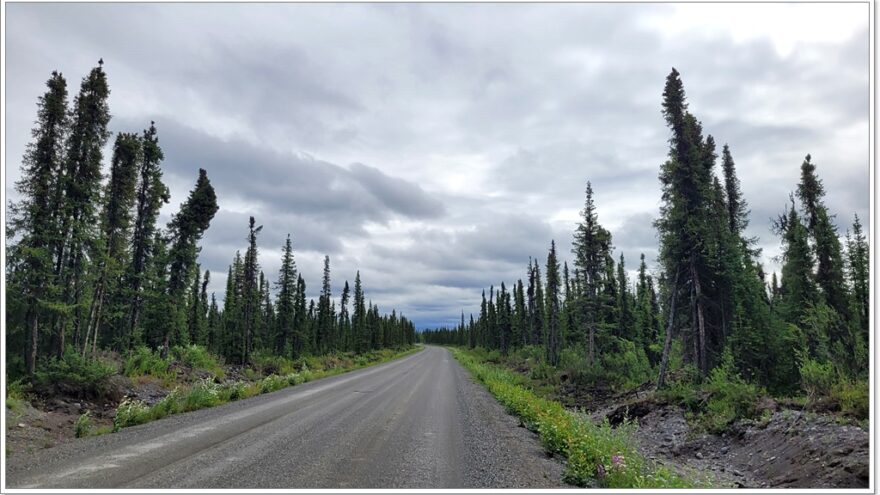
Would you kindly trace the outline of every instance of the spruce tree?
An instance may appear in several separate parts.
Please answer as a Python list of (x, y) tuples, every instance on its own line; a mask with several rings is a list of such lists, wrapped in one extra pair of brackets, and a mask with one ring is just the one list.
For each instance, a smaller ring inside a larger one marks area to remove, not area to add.
[(340, 302), (339, 320), (338, 324), (340, 339), (339, 346), (340, 350), (347, 351), (351, 350), (351, 342), (350, 329), (351, 323), (348, 309), (348, 305), (350, 294), (350, 289), (347, 279), (344, 284)]
[(294, 357), (298, 357), (311, 350), (311, 346), (309, 328), (308, 312), (306, 300), (306, 285), (304, 280), (300, 274), (297, 278), (296, 299), (296, 305), (294, 313), (293, 336), (294, 336), (293, 347)]
[(83, 302), (88, 256), (97, 236), (96, 227), (99, 223), (96, 218), (99, 201), (102, 175), (101, 170), (104, 146), (111, 133), (106, 129), (110, 119), (109, 108), (107, 102), (110, 91), (101, 62), (82, 81), (79, 94), (74, 100), (69, 133), (66, 141), (63, 177), (56, 189), (56, 212), (58, 234), (53, 245), (55, 269), (54, 276), (59, 281), (63, 304), (73, 311), (61, 313), (57, 325), (57, 342), (63, 346), (68, 326), (72, 323), (74, 344), (85, 349), (86, 343), (81, 332)]
[[(816, 280), (828, 305), (832, 307), (839, 315), (845, 318), (849, 316), (849, 299), (844, 280), (844, 266), (838, 232), (832, 217), (823, 201), (825, 191), (822, 182), (816, 174), (816, 166), (811, 162), (811, 158), (808, 154), (801, 166), (801, 179), (798, 185), (797, 192), (807, 219), (806, 227), (814, 246), (814, 253), (817, 263)], [(839, 334), (834, 336), (836, 340), (841, 340), (845, 337)]]
[(527, 345), (528, 333), (528, 315), (526, 309), (523, 284), (522, 279), (518, 279), (515, 289), (514, 303), (513, 338), (512, 345), (515, 347), (521, 347)]
[(136, 210), (130, 250), (131, 258), (125, 277), (129, 307), (127, 321), (123, 322), (124, 328), (122, 332), (123, 348), (129, 348), (133, 343), (133, 337), (140, 323), (143, 300), (143, 290), (145, 271), (156, 248), (152, 244), (156, 230), (156, 223), (161, 206), (170, 202), (169, 189), (162, 181), (161, 161), (165, 158), (159, 145), (155, 123), (151, 122), (150, 128), (142, 133), (142, 151), (137, 190)]
[(198, 312), (194, 318), (196, 322), (194, 331), (196, 336), (196, 343), (209, 348), (209, 321), (208, 321), (210, 309), (208, 299), (207, 288), (210, 283), (210, 271), (206, 270), (202, 281), (199, 293), (199, 299)]
[(561, 351), (561, 341), (559, 333), (559, 265), (556, 254), (555, 241), (551, 241), (551, 247), (548, 255), (546, 267), (547, 287), (546, 294), (547, 332), (546, 355), (547, 360), (550, 365), (554, 366), (558, 365)]
[(864, 341), (868, 343), (869, 307), (870, 288), (869, 281), (870, 266), (869, 259), (869, 248), (867, 240), (863, 232), (859, 216), (855, 215), (851, 233), (847, 233), (846, 239), (847, 269), (847, 277), (851, 288), (852, 298), (852, 309), (851, 313), (854, 317), (857, 328), (863, 335)]
[(352, 319), (353, 334), (356, 344), (355, 351), (359, 353), (366, 351), (369, 344), (369, 336), (367, 335), (366, 320), (366, 309), (363, 290), (359, 272), (357, 271), (354, 286), (354, 301)]
[(297, 300), (297, 272), (292, 247), (291, 237), (289, 233), (282, 250), (281, 266), (277, 284), (278, 292), (276, 301), (277, 321), (277, 338), (274, 344), (275, 352), (279, 354), (283, 353), (286, 347), (290, 346), (292, 354), (296, 346), (294, 345), (295, 319)]
[[(25, 327), (23, 348), (27, 372), (32, 376), (36, 367), (42, 323), (48, 315), (45, 309), (60, 310), (53, 289), (55, 282), (52, 259), (52, 247), (58, 244), (58, 218), (54, 215), (60, 207), (56, 193), (63, 182), (64, 151), (63, 144), (68, 123), (66, 79), (59, 73), (54, 71), (46, 84), (48, 90), (38, 99), (36, 123), (31, 132), (32, 142), (27, 146), (22, 162), (21, 179), (14, 185), (22, 199), (16, 204), (10, 204), (7, 227), (10, 239), (18, 236), (18, 242), (9, 246), (7, 263), (9, 267), (7, 293), (11, 307), (15, 307), (15, 300), (19, 299), (24, 310)], [(12, 324), (13, 312), (9, 311), (6, 316), (7, 331), (10, 336), (17, 325)]]
[[(199, 251), (198, 243), (219, 208), (217, 204), (215, 192), (204, 169), (200, 169), (197, 182), (186, 201), (182, 204), (179, 212), (174, 215), (168, 226), (170, 247), (168, 253), (169, 260), (168, 289), (168, 298), (172, 301), (181, 301), (188, 284), (188, 280)], [(185, 327), (185, 320), (178, 309), (174, 311), (174, 317), (168, 327), (164, 328), (163, 353), (167, 355), (172, 335), (186, 343), (188, 339)]]
[(629, 340), (640, 343), (642, 341), (641, 336), (635, 335), (634, 322), (634, 317), (632, 313), (632, 296), (629, 290), (629, 283), (625, 269), (625, 261), (623, 253), (621, 252), (617, 266), (617, 277), (618, 295), (617, 299), (618, 315), (618, 334), (622, 337)]
[(334, 317), (331, 310), (332, 297), (330, 279), (330, 263), (329, 256), (325, 256), (324, 261), (322, 284), (322, 289), (318, 305), (318, 325), (316, 333), (318, 352), (325, 353), (333, 350)]
[[(667, 79), (663, 95), (663, 115), (671, 132), (669, 157), (661, 169), (662, 200), (660, 217), (655, 223), (660, 235), (660, 251), (665, 270), (671, 279), (680, 281), (672, 290), (676, 297), (682, 297), (681, 305), (683, 310), (669, 317), (679, 319), (690, 313), (692, 331), (689, 337), (692, 361), (705, 376), (710, 366), (707, 329), (712, 323), (708, 321), (707, 306), (712, 306), (703, 287), (713, 285), (712, 270), (708, 254), (712, 208), (712, 166), (714, 162), (714, 142), (702, 138), (702, 127), (695, 117), (688, 112), (684, 89), (678, 72), (673, 68)], [(690, 287), (688, 295), (679, 292), (679, 287)]]
[(497, 310), (497, 323), (499, 338), (499, 345), (502, 355), (508, 355), (511, 347), (512, 335), (511, 309), (510, 306), (510, 296), (506, 289), (505, 285), (502, 281), (500, 291), (498, 295)]
[(572, 252), (575, 258), (574, 263), (581, 279), (580, 292), (575, 296), (581, 307), (579, 312), (580, 320), (586, 325), (586, 330), (588, 359), (590, 363), (595, 362), (597, 352), (596, 345), (596, 337), (600, 320), (600, 293), (603, 288), (604, 271), (607, 257), (610, 249), (610, 233), (599, 224), (593, 194), (592, 184), (587, 182), (585, 205), (581, 213), (581, 221), (577, 226), (574, 236)]
[(128, 255), (127, 246), (131, 223), (131, 212), (135, 202), (137, 175), (142, 152), (141, 142), (137, 134), (119, 133), (115, 141), (109, 181), (106, 188), (104, 209), (101, 219), (99, 243), (95, 247), (96, 281), (93, 291), (83, 350), (84, 355), (91, 339), (91, 353), (95, 354), (104, 315), (104, 304), (108, 294), (114, 295)]
[(787, 214), (778, 222), (779, 228), (783, 235), (782, 275), (781, 279), (779, 312), (784, 320), (795, 325), (802, 325), (808, 308), (814, 306), (818, 303), (818, 294), (812, 269), (814, 260), (808, 241), (807, 227), (802, 223), (793, 202)]

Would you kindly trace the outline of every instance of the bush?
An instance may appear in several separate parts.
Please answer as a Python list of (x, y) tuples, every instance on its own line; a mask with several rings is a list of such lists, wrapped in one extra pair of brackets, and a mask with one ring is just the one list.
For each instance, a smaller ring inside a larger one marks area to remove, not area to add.
[(92, 430), (91, 411), (87, 411), (79, 416), (75, 423), (75, 437), (80, 438), (88, 436)]
[(668, 387), (658, 392), (658, 396), (665, 401), (671, 404), (676, 404), (681, 406), (692, 412), (699, 410), (702, 403), (699, 392), (698, 387), (689, 381), (683, 380), (678, 380), (669, 384)]
[(276, 375), (270, 375), (263, 379), (260, 383), (260, 393), (266, 393), (273, 392), (279, 390), (288, 386), (289, 384), (288, 380), (284, 377)]
[(836, 373), (831, 362), (822, 363), (809, 358), (805, 358), (800, 368), (801, 384), (804, 391), (811, 397), (824, 396), (830, 395), (836, 381)]
[(182, 364), (189, 367), (206, 371), (210, 373), (215, 377), (221, 379), (226, 375), (217, 358), (208, 352), (204, 347), (196, 345), (189, 345), (187, 346), (175, 346), (172, 350), (172, 355)]
[(218, 390), (218, 397), (221, 402), (227, 402), (240, 400), (244, 395), (245, 382), (236, 381), (227, 384), (221, 385)]
[(859, 380), (842, 379), (838, 383), (833, 389), (832, 398), (840, 405), (841, 413), (860, 419), (867, 419), (869, 414), (869, 384), (867, 380), (857, 381)]
[(252, 362), (255, 368), (259, 370), (264, 376), (274, 375), (284, 375), (292, 373), (297, 370), (296, 362), (285, 357), (262, 353), (257, 353), (252, 358)]
[(150, 408), (149, 409), (149, 416), (150, 420), (160, 419), (172, 414), (175, 414), (182, 411), (181, 398), (184, 396), (179, 387), (175, 387), (169, 394)]
[(113, 432), (119, 431), (122, 428), (145, 423), (151, 420), (150, 413), (150, 409), (142, 402), (137, 400), (125, 399), (118, 407), (113, 422)]
[(144, 375), (148, 375), (163, 379), (170, 378), (172, 374), (169, 370), (170, 366), (170, 361), (162, 358), (159, 352), (155, 352), (145, 346), (140, 346), (130, 353), (125, 362), (123, 369), (125, 375), (131, 377)]
[(703, 388), (709, 395), (705, 411), (701, 419), (707, 430), (720, 433), (731, 423), (737, 419), (755, 417), (757, 412), (757, 403), (763, 392), (760, 388), (745, 381), (735, 370), (732, 355), (726, 351), (722, 359), (722, 364), (711, 371), (708, 379)]
[(117, 373), (117, 369), (114, 364), (95, 359), (83, 358), (72, 346), (68, 346), (62, 358), (58, 359), (53, 357), (43, 362), (35, 374), (35, 384), (39, 387), (55, 389), (62, 393), (81, 397), (102, 398), (113, 393), (109, 378)]
[(203, 379), (196, 383), (190, 390), (183, 401), (183, 411), (191, 411), (214, 406), (221, 403), (221, 399), (219, 387), (210, 379)]
[(19, 411), (23, 409), (24, 405), (27, 401), (25, 397), (24, 386), (22, 382), (23, 378), (12, 382), (7, 382), (6, 399), (6, 408), (12, 411)]

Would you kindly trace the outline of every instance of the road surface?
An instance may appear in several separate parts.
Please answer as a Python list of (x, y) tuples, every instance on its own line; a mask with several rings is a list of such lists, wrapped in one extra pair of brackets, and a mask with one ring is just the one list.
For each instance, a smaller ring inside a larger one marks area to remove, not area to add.
[(563, 465), (545, 455), (536, 436), (522, 427), (460, 366), (446, 349), (431, 346), (406, 358), (209, 409), (174, 416), (112, 434), (83, 439), (7, 459), (6, 487), (13, 488), (398, 488), (516, 487), (529, 488), (562, 486)]

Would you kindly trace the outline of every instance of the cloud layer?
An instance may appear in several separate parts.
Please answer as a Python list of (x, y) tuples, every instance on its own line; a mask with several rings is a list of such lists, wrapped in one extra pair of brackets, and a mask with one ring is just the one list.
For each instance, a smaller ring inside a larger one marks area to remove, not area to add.
[(113, 131), (137, 131), (155, 119), (166, 158), (164, 171), (174, 196), (163, 214), (165, 221), (183, 200), (202, 166), (219, 192), (220, 210), (204, 240), (200, 262), (213, 272), (212, 287), (221, 296), (226, 269), (236, 249), (244, 249), (248, 215), (265, 226), (260, 238), (262, 267), (275, 280), (281, 243), (289, 232), (311, 293), (317, 294), (323, 254), (330, 255), (335, 291), (360, 269), (369, 296), (384, 309), (398, 308), (423, 327), (457, 322), (461, 311), (476, 311), (481, 288), (522, 277), (530, 255), (544, 261), (552, 238), (566, 259), (587, 180), (593, 182), (601, 222), (612, 230), (616, 246), (633, 270), (642, 251), (653, 264), (657, 248), (652, 222), (659, 205), (658, 169), (665, 157), (668, 137), (659, 109), (664, 78), (673, 65), (682, 73), (691, 109), (719, 144), (729, 142), (752, 213), (751, 234), (759, 237), (770, 270), (779, 246), (768, 227), (797, 183), (802, 156), (811, 152), (828, 192), (827, 201), (843, 232), (855, 214), (869, 218), (869, 13), (867, 4), (671, 4), (8, 4), (7, 8), (6, 194), (14, 200), (13, 184), (34, 116), (34, 104), (51, 69), (63, 70), (74, 94), (81, 76), (102, 56), (110, 79)]

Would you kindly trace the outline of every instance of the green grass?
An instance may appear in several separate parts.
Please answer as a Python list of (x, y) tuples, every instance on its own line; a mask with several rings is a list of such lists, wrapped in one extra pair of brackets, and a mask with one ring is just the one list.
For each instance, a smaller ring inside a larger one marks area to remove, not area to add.
[(513, 414), (519, 417), (525, 426), (537, 432), (546, 450), (564, 456), (567, 460), (566, 481), (579, 486), (598, 486), (610, 488), (689, 488), (696, 485), (695, 481), (683, 478), (665, 467), (648, 462), (635, 448), (632, 436), (635, 425), (626, 424), (615, 429), (606, 422), (597, 425), (584, 414), (566, 410), (560, 403), (539, 397), (524, 386), (524, 377), (500, 366), (487, 363), (481, 353), (452, 348), (453, 355), (466, 368)]
[[(283, 388), (385, 362), (406, 356), (421, 350), (421, 346), (403, 350), (384, 349), (363, 354), (369, 359), (348, 362), (348, 366), (338, 366), (320, 370), (304, 369), (297, 373), (289, 373), (283, 376), (273, 374), (254, 382), (238, 381), (226, 384), (217, 384), (213, 379), (204, 379), (187, 388), (177, 387), (167, 396), (151, 407), (140, 401), (127, 399), (118, 406), (114, 420), (112, 431), (118, 431), (122, 428), (141, 424), (181, 412), (192, 411), (279, 390)], [(317, 365), (322, 363), (326, 365), (336, 360), (325, 360), (312, 361)]]

